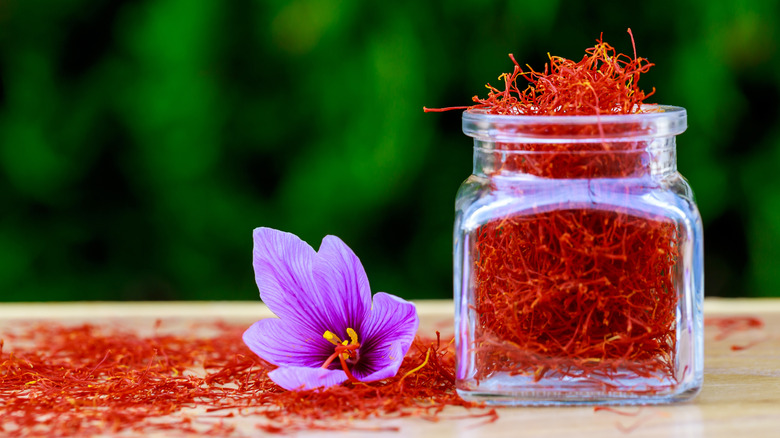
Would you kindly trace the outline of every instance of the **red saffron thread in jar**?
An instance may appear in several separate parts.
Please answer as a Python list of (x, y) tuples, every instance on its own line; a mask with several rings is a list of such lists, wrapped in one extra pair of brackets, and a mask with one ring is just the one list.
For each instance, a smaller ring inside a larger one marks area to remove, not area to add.
[[(262, 418), (254, 427), (273, 433), (288, 433), (306, 430), (396, 430), (396, 427), (358, 421), (416, 416), (433, 421), (448, 418), (442, 411), (449, 406), (476, 408), (481, 406), (461, 400), (454, 391), (454, 352), (447, 341), (418, 337), (407, 354), (396, 377), (379, 382), (347, 384), (320, 391), (284, 391), (266, 377), (271, 366), (261, 361), (245, 347), (241, 339), (244, 327), (221, 324), (203, 326), (212, 333), (204, 337), (165, 335), (141, 336), (134, 332), (87, 324), (75, 326), (41, 324), (19, 328), (3, 335), (0, 345), (0, 431), (6, 436), (86, 436), (127, 431), (142, 433), (165, 431), (231, 436), (252, 435), (239, 427), (236, 417)], [(498, 417), (495, 410), (477, 409), (465, 416), (493, 421)]]
[[(473, 311), (476, 316), (473, 351), (479, 366), (477, 381), (498, 373), (531, 376), (533, 380), (573, 378), (589, 380), (606, 391), (621, 389), (618, 377), (661, 378), (672, 386), (681, 376), (675, 375), (677, 289), (675, 285), (675, 268), (679, 255), (677, 226), (671, 219), (617, 208), (608, 209), (578, 205), (569, 206), (564, 202), (557, 208), (542, 212), (527, 211), (488, 221), (477, 230), (473, 248)], [(579, 62), (552, 55), (542, 71), (522, 68), (511, 54), (514, 70), (499, 77), (504, 83), (503, 90), (488, 84), (487, 98), (474, 97), (472, 106), (428, 109), (424, 111), (466, 110), (502, 115), (561, 116), (632, 114), (654, 110), (643, 102), (656, 91), (647, 94), (638, 87), (640, 76), (653, 65), (637, 55), (633, 37), (629, 28), (635, 56), (620, 54), (600, 37)], [(509, 171), (550, 179), (641, 178), (648, 174), (646, 140), (606, 140), (627, 132), (642, 132), (643, 126), (628, 124), (600, 124), (559, 125), (542, 123), (522, 129), (527, 138), (597, 136), (602, 141), (582, 142), (496, 143), (494, 176)], [(517, 83), (521, 76), (529, 82), (525, 88)], [(506, 151), (533, 151), (529, 154), (510, 154)], [(657, 386), (646, 390), (649, 394), (663, 389)], [(507, 120), (505, 130), (517, 129)]]
[(675, 340), (675, 311), (677, 302), (671, 270), (676, 260), (676, 229), (673, 223), (609, 211), (580, 209), (576, 210), (559, 210), (527, 216), (511, 217), (484, 225), (477, 236), (476, 247), (479, 256), (475, 271), (478, 356), (485, 375), (498, 371), (533, 375), (536, 381), (548, 374), (608, 379), (617, 375), (618, 369), (629, 370), (639, 376), (650, 377), (659, 371), (672, 375), (674, 368), (672, 353)]

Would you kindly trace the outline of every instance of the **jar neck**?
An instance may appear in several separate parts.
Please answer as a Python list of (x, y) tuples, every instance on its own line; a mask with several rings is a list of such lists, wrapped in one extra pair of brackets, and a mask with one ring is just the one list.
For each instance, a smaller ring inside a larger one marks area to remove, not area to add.
[(487, 177), (500, 176), (518, 176), (525, 175), (544, 178), (559, 179), (598, 178), (633, 178), (645, 176), (661, 177), (676, 172), (676, 144), (674, 135), (650, 140), (631, 142), (624, 141), (616, 142), (603, 141), (590, 143), (564, 144), (529, 143), (501, 143), (475, 139), (474, 146), (473, 174)]
[(676, 172), (675, 138), (687, 128), (687, 114), (684, 108), (660, 105), (643, 105), (630, 114), (562, 115), (495, 115), (484, 109), (471, 109), (463, 113), (463, 132), (475, 139), (474, 174), (487, 176), (506, 175), (529, 175), (537, 177), (565, 179), (580, 178), (621, 178), (663, 175)]

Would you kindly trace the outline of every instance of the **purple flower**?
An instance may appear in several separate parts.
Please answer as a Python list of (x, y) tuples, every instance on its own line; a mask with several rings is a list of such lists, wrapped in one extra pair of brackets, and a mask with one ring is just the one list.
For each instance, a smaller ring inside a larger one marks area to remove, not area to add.
[(387, 293), (378, 293), (372, 298), (367, 277), (360, 261), (348, 246), (335, 236), (325, 236), (318, 252), (294, 235), (267, 228), (254, 229), (253, 264), (260, 297), (280, 319), (271, 318), (258, 321), (245, 332), (243, 338), (247, 346), (261, 358), (279, 367), (268, 374), (275, 383), (288, 390), (327, 387), (349, 380), (366, 382), (384, 379), (395, 375), (417, 331), (418, 321), (415, 305)]

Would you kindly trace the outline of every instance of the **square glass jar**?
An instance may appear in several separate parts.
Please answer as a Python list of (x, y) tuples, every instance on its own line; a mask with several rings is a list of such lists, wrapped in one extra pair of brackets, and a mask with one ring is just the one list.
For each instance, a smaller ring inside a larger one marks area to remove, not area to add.
[(688, 400), (699, 392), (703, 378), (703, 230), (691, 188), (676, 168), (676, 137), (688, 126), (684, 108), (665, 106), (646, 106), (638, 114), (590, 116), (526, 116), (492, 115), (478, 109), (463, 112), (463, 131), (474, 139), (474, 171), (457, 192), (454, 243), (454, 293), (456, 308), (457, 392), (466, 400), (512, 405), (596, 404), (649, 404)]

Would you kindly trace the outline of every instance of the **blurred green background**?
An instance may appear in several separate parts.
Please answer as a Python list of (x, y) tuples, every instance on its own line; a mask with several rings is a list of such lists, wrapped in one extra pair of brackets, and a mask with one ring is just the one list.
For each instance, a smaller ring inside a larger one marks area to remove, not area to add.
[(451, 297), (451, 232), (455, 191), (471, 171), (471, 140), (460, 132), (460, 113), (423, 114), (422, 105), (436, 107), (469, 104), (471, 96), (485, 93), (484, 84), (510, 68), (509, 54), (540, 69), (548, 53), (578, 59), (600, 34), (621, 52), (632, 53), (626, 27), (633, 28), (639, 54), (657, 64), (642, 80), (643, 88), (659, 90), (652, 101), (688, 108), (690, 129), (678, 139), (678, 167), (693, 185), (705, 224), (706, 295), (780, 297), (780, 181), (777, 168), (780, 162), (778, 1), (682, 0), (671, 2), (490, 1), (186, 0), (0, 0), (0, 300), (106, 300), (255, 299), (257, 294), (251, 267), (252, 228), (263, 225), (296, 233), (315, 247), (326, 233), (340, 236), (362, 258), (373, 288), (411, 298)]

